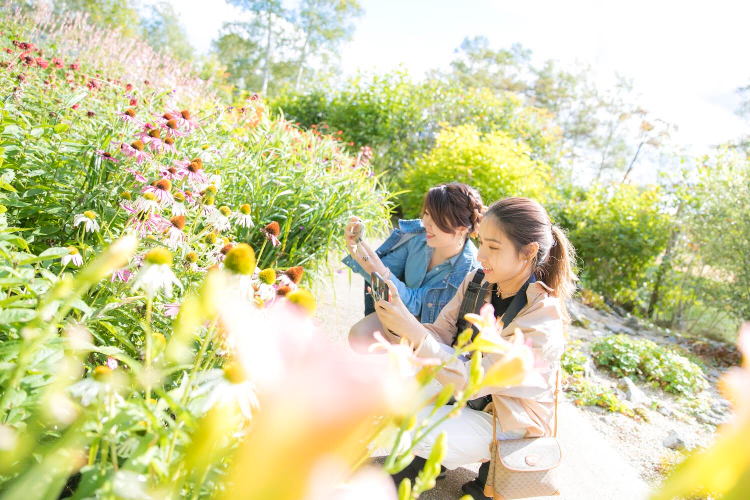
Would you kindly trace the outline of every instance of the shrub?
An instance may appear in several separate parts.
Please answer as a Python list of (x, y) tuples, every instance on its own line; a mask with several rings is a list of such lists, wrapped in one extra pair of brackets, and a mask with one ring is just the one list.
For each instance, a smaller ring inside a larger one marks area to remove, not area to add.
[(580, 406), (596, 406), (604, 408), (611, 412), (621, 413), (632, 418), (636, 417), (634, 411), (619, 399), (613, 390), (603, 386), (584, 379), (574, 377), (568, 386), (568, 390), (575, 405)]
[(585, 365), (588, 359), (580, 347), (580, 340), (574, 343), (567, 346), (562, 356), (561, 363), (562, 368), (567, 374), (572, 375), (585, 374)]
[(583, 284), (633, 309), (651, 288), (648, 282), (649, 272), (664, 249), (668, 240), (671, 219), (665, 212), (663, 200), (658, 187), (641, 187), (625, 184), (607, 186), (597, 185), (585, 190), (581, 189), (561, 201), (559, 205), (549, 208), (558, 223), (568, 229), (568, 235), (582, 263), (581, 277)]
[(441, 183), (455, 181), (466, 183), (477, 188), (486, 204), (505, 196), (527, 196), (544, 203), (554, 195), (548, 186), (551, 180), (550, 166), (530, 158), (530, 149), (525, 143), (515, 140), (503, 131), (483, 133), (474, 125), (462, 125), (455, 127), (444, 127), (438, 135), (434, 148), (406, 169), (403, 186), (407, 191), (400, 199), (405, 215), (418, 217), (423, 196), (430, 187)]
[(702, 369), (697, 365), (671, 348), (660, 346), (649, 340), (636, 340), (624, 335), (614, 335), (597, 340), (592, 347), (592, 352), (597, 366), (607, 369), (619, 377), (624, 377), (638, 378), (645, 381), (653, 382), (666, 391), (681, 395), (692, 395), (708, 387)]
[(301, 94), (290, 91), (277, 97), (271, 104), (280, 109), (290, 120), (298, 122), (304, 127), (314, 127), (327, 133), (338, 134), (356, 150), (370, 146), (374, 151), (374, 164), (378, 173), (386, 173), (389, 178), (399, 180), (404, 168), (412, 164), (423, 154), (430, 150), (441, 130), (441, 124), (458, 125), (470, 123), (483, 132), (503, 130), (513, 139), (528, 145), (528, 154), (534, 159), (549, 163), (556, 163), (559, 137), (556, 129), (550, 125), (551, 117), (544, 110), (524, 105), (519, 98), (511, 94), (501, 98), (486, 90), (463, 88), (455, 84), (432, 80), (419, 83), (413, 82), (405, 71), (397, 71), (383, 75), (359, 75), (346, 81), (342, 88), (336, 89), (326, 85), (318, 86)]

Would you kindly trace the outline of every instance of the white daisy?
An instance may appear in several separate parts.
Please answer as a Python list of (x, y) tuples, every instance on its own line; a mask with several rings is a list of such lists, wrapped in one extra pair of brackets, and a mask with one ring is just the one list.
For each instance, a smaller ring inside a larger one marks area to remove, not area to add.
[(237, 222), (240, 227), (250, 228), (254, 227), (254, 223), (250, 215), (251, 210), (251, 206), (248, 204), (243, 204), (238, 211), (232, 214), (231, 218)]
[(67, 247), (69, 253), (61, 257), (61, 263), (64, 267), (72, 263), (74, 266), (79, 267), (83, 264), (83, 260), (81, 255), (78, 250), (74, 247)]
[(122, 397), (114, 391), (112, 380), (112, 371), (108, 366), (102, 365), (96, 367), (93, 372), (93, 376), (87, 377), (72, 385), (69, 388), (71, 395), (79, 399), (83, 406), (87, 406), (93, 402), (111, 394), (117, 401), (123, 401)]
[(206, 218), (206, 223), (216, 230), (220, 232), (224, 231), (230, 228), (230, 218), (232, 214), (230, 209), (226, 206), (222, 206), (217, 210), (212, 211)]
[(156, 197), (153, 193), (146, 192), (136, 200), (133, 204), (134, 210), (138, 212), (155, 213), (161, 212), (161, 207)]
[(171, 269), (173, 259), (171, 253), (165, 248), (158, 247), (149, 251), (145, 256), (143, 266), (139, 271), (133, 283), (133, 290), (136, 291), (141, 289), (145, 290), (148, 297), (152, 298), (161, 291), (166, 298), (171, 298), (173, 285), (181, 289), (184, 288), (182, 284), (177, 278)]
[(96, 214), (92, 211), (88, 210), (81, 214), (77, 214), (74, 218), (74, 228), (84, 223), (84, 228), (85, 232), (93, 232), (99, 230), (99, 225), (96, 219)]
[(229, 362), (220, 370), (216, 369), (208, 372), (202, 377), (192, 394), (200, 399), (195, 400), (200, 406), (196, 409), (203, 415), (216, 405), (230, 405), (238, 408), (246, 419), (250, 420), (254, 414), (260, 407), (257, 395), (257, 387), (247, 379), (247, 375), (241, 364), (234, 362)]

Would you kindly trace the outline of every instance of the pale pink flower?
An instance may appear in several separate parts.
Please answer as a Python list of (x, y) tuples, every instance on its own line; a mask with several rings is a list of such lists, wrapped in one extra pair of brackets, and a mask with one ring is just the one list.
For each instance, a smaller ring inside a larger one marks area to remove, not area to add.
[(135, 181), (144, 184), (148, 181), (147, 180), (143, 175), (143, 174), (138, 171), (134, 169), (128, 168), (126, 168), (125, 171), (132, 174), (134, 177)]
[(395, 365), (402, 378), (407, 379), (411, 379), (423, 366), (440, 366), (441, 360), (434, 358), (421, 358), (416, 356), (413, 349), (408, 343), (407, 339), (402, 338), (400, 344), (393, 344), (383, 337), (382, 332), (375, 332), (373, 335), (376, 341), (367, 348), (369, 352), (383, 351), (388, 354)]
[(112, 272), (110, 282), (114, 283), (116, 281), (124, 282), (127, 283), (132, 276), (132, 272), (127, 269), (117, 269)]
[(169, 317), (173, 317), (178, 315), (180, 309), (181, 303), (164, 303), (163, 306), (163, 312), (164, 316)]
[(120, 145), (120, 150), (126, 157), (131, 158), (135, 157), (138, 165), (142, 165), (143, 161), (151, 158), (150, 154), (144, 151), (144, 143), (140, 140), (135, 140), (132, 144), (122, 143)]
[(144, 193), (152, 193), (156, 198), (160, 204), (171, 204), (174, 200), (174, 199), (171, 193), (171, 181), (167, 179), (162, 179), (153, 185), (149, 185), (143, 188), (142, 191)]

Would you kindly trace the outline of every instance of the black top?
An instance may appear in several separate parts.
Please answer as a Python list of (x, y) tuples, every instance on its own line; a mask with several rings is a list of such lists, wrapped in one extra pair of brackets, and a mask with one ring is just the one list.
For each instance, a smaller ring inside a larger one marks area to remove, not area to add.
[(488, 292), (492, 294), (491, 297), (491, 303), (494, 308), (494, 314), (496, 318), (500, 318), (506, 311), (515, 297), (515, 295), (510, 296), (504, 299), (497, 295), (496, 290), (496, 284)]

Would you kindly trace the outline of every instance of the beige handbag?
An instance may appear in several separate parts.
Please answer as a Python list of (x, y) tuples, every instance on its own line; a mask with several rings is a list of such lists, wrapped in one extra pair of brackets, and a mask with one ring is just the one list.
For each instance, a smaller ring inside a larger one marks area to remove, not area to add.
[(504, 500), (543, 496), (559, 495), (560, 481), (557, 467), (561, 464), (561, 449), (556, 438), (559, 382), (559, 371), (557, 372), (555, 388), (554, 431), (553, 437), (526, 438), (510, 440), (497, 440), (496, 425), (497, 418), (493, 411), (493, 439), (490, 448), (491, 452), (490, 467), (484, 494), (494, 500)]

